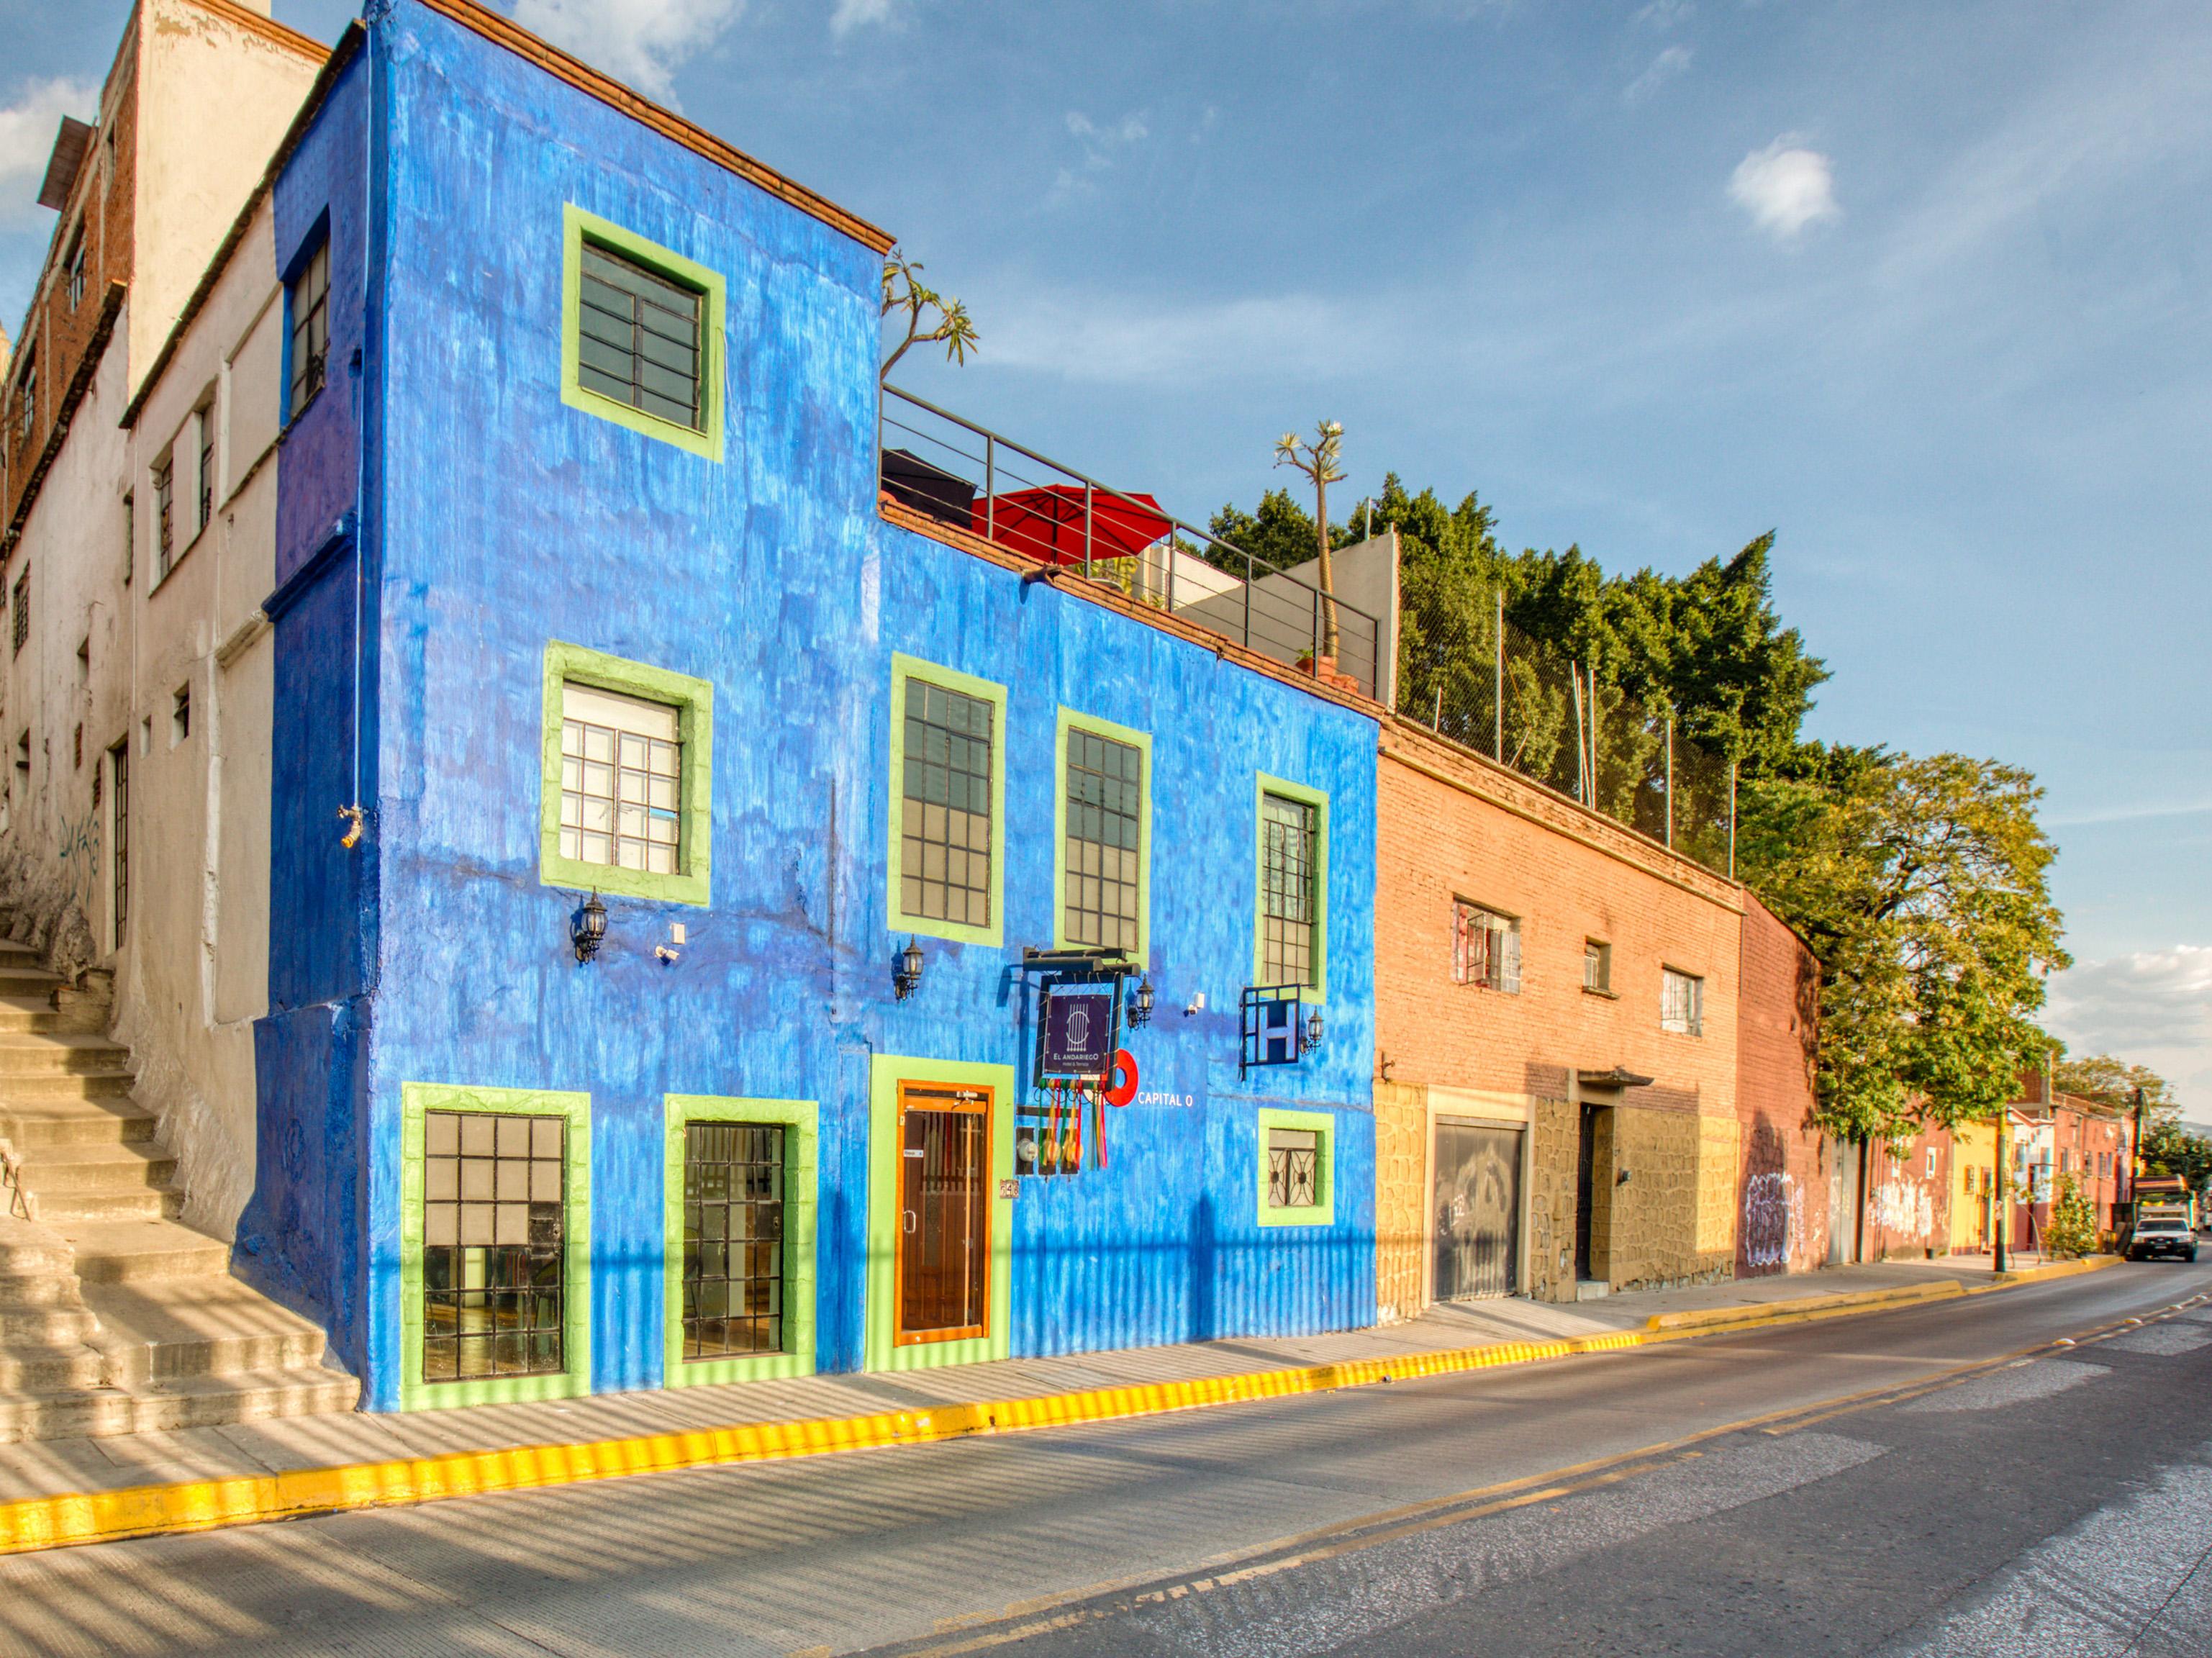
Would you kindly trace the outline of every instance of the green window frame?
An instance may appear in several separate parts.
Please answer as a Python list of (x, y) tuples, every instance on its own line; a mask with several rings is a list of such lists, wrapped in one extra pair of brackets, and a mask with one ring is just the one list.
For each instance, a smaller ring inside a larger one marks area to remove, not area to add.
[[(1013, 1143), (1015, 1072), (1012, 1066), (878, 1054), (871, 1057), (867, 1169), (867, 1240), (863, 1370), (869, 1371), (899, 1371), (1006, 1359), (1010, 1355), (1013, 1196), (1016, 1185)], [(988, 1302), (991, 1313), (988, 1334), (964, 1339), (896, 1344), (894, 1329), (900, 1199), (899, 1088), (902, 1083), (963, 1084), (993, 1090), (990, 1159), (992, 1188)]]
[[(721, 274), (570, 203), (565, 203), (562, 342), (562, 398), (566, 404), (718, 463), (724, 459), (726, 283)], [(702, 316), (699, 337), (700, 424), (696, 428), (665, 419), (586, 386), (580, 379), (584, 251), (588, 243), (701, 296)]]
[(1316, 999), (1326, 998), (1328, 986), (1329, 887), (1329, 799), (1326, 793), (1263, 773), (1255, 774), (1254, 826), (1255, 903), (1253, 923), (1253, 985), (1271, 984), (1266, 970), (1267, 876), (1265, 801), (1271, 794), (1310, 807), (1314, 810), (1315, 839), (1312, 872), (1314, 915), (1310, 969), (1306, 987)]
[(1140, 966), (1149, 966), (1150, 865), (1153, 791), (1152, 735), (1063, 707), (1059, 709), (1054, 756), (1054, 944), (1060, 949), (1079, 947), (1068, 926), (1070, 766), (1073, 734), (1087, 733), (1137, 750), (1139, 755), (1137, 864), (1136, 939), (1129, 956)]
[[(713, 689), (710, 682), (556, 640), (548, 643), (544, 658), (540, 879), (545, 885), (700, 906), (708, 904), (710, 890), (713, 716)], [(677, 709), (682, 759), (678, 797), (679, 818), (678, 868), (672, 874), (601, 865), (563, 855), (560, 846), (564, 687), (572, 683), (665, 704)]]
[[(665, 1116), (665, 1384), (671, 1387), (793, 1378), (813, 1375), (816, 1370), (819, 1108), (814, 1101), (670, 1094), (664, 1096)], [(684, 1357), (683, 1303), (685, 1240), (685, 1126), (702, 1121), (782, 1127), (786, 1130), (783, 1254), (784, 1347), (780, 1352), (686, 1360)]]
[[(1337, 1134), (1335, 1121), (1331, 1113), (1263, 1108), (1257, 1112), (1256, 1157), (1256, 1219), (1261, 1227), (1329, 1226), (1334, 1223), (1335, 1171)], [(1310, 1133), (1316, 1136), (1316, 1166), (1317, 1206), (1277, 1208), (1270, 1202), (1270, 1131), (1277, 1129)]]
[[(887, 830), (887, 926), (891, 931), (996, 948), (1003, 944), (1005, 866), (1006, 862), (1005, 791), (1008, 747), (1006, 732), (1006, 687), (903, 654), (893, 654), (890, 685)], [(986, 701), (993, 708), (992, 764), (990, 784), (990, 865), (988, 891), (988, 923), (979, 926), (908, 914), (903, 906), (904, 850), (903, 817), (906, 779), (905, 728), (908, 683), (915, 681)]]
[[(586, 1093), (403, 1083), (400, 1242), (401, 1408), (407, 1411), (564, 1399), (589, 1393), (591, 1374), (591, 1106)], [(424, 1182), (427, 1114), (432, 1110), (561, 1117), (565, 1120), (562, 1354), (565, 1368), (559, 1373), (434, 1382), (424, 1380)]]

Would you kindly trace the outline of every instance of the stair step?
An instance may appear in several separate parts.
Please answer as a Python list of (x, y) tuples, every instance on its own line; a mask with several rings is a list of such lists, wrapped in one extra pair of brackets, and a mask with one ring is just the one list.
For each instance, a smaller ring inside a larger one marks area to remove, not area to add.
[(46, 1033), (53, 1031), (60, 1023), (61, 1016), (45, 998), (20, 996), (0, 992), (0, 1033)]
[(143, 1188), (167, 1186), (176, 1169), (176, 1157), (168, 1149), (150, 1139), (102, 1144), (67, 1144), (42, 1149), (37, 1155), (22, 1157), (21, 1181), (44, 1206), (48, 1199), (126, 1193)]
[(82, 1307), (58, 1304), (42, 1307), (10, 1307), (0, 1304), (0, 1348), (50, 1345), (81, 1342), (96, 1330), (94, 1316)]
[(0, 1077), (0, 1102), (10, 1107), (40, 1106), (52, 1102), (98, 1102), (126, 1099), (136, 1083), (136, 1074), (126, 1068), (44, 1073), (21, 1073)]
[(101, 1036), (66, 1032), (41, 1035), (0, 1034), (0, 1093), (12, 1092), (15, 1077), (112, 1072), (127, 1063), (130, 1051)]
[(82, 1305), (75, 1277), (65, 1266), (41, 1270), (17, 1271), (0, 1264), (0, 1319), (15, 1311), (49, 1308), (70, 1309)]
[(0, 1272), (14, 1279), (71, 1278), (74, 1272), (71, 1248), (67, 1239), (52, 1230), (0, 1212)]
[(173, 1188), (146, 1187), (142, 1189), (109, 1192), (70, 1192), (48, 1194), (37, 1199), (36, 1212), (43, 1223), (65, 1230), (76, 1224), (175, 1220), (183, 1213), (185, 1193)]
[(104, 1384), (106, 1368), (102, 1354), (90, 1346), (70, 1339), (52, 1344), (27, 1342), (0, 1345), (0, 1394), (50, 1393), (70, 1388), (97, 1388)]
[(46, 1149), (80, 1145), (109, 1145), (149, 1141), (157, 1132), (159, 1118), (125, 1098), (102, 1100), (56, 1101), (0, 1107), (0, 1136), (9, 1139), (27, 1163), (35, 1163)]
[(167, 1431), (350, 1410), (358, 1399), (356, 1379), (323, 1367), (301, 1367), (221, 1377), (186, 1377), (165, 1383), (15, 1398), (0, 1397), (0, 1442)]
[(225, 1274), (198, 1278), (175, 1278), (151, 1284), (92, 1286), (85, 1294), (86, 1306), (97, 1316), (101, 1332), (97, 1343), (111, 1360), (111, 1375), (118, 1381), (291, 1369), (319, 1363), (326, 1344), (322, 1329)]
[(75, 1248), (75, 1273), (84, 1285), (142, 1283), (150, 1280), (228, 1273), (230, 1252), (229, 1245), (172, 1220), (74, 1221), (55, 1226)]

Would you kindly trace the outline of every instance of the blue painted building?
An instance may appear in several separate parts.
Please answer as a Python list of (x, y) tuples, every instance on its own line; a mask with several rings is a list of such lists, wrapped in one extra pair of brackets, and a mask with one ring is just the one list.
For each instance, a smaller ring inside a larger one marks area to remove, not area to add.
[[(377, 0), (274, 186), (290, 345), (276, 564), (270, 1010), (257, 1029), (260, 1161), (238, 1267), (320, 1315), (380, 1409), (1357, 1327), (1374, 1315), (1373, 928), (1376, 724), (1355, 704), (1226, 652), (1114, 596), (1030, 580), (982, 545), (892, 523), (878, 509), (876, 374), (882, 234), (544, 48), (471, 0)], [(1124, 1000), (1148, 984), (1157, 1012), (1120, 1039), (1140, 1073), (1128, 1104), (1062, 1109), (1036, 1078), (1043, 975), (1024, 951), (1114, 950)], [(1325, 1035), (1295, 1062), (1244, 1072), (1240, 997), (1254, 984), (1293, 984)]]

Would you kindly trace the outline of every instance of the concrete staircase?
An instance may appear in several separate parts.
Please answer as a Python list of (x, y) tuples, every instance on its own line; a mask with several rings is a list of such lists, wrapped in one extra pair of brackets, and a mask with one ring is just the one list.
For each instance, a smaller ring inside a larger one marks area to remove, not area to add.
[(228, 1275), (228, 1245), (181, 1224), (176, 1160), (156, 1137), (156, 1119), (133, 1102), (131, 1054), (103, 1036), (70, 1028), (86, 1022), (76, 993), (40, 967), (29, 947), (0, 940), (0, 1147), (8, 1157), (0, 1184), (0, 1443), (172, 1430), (351, 1409), (358, 1382), (327, 1363), (323, 1331)]

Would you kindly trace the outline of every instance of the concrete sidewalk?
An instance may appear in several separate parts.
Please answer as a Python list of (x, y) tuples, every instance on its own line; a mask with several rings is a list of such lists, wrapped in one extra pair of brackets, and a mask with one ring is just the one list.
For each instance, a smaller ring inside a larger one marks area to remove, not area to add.
[(1786, 1309), (1788, 1303), (1877, 1291), (1992, 1287), (1996, 1281), (1984, 1256), (1856, 1266), (1553, 1306), (1514, 1298), (1439, 1306), (1412, 1323), (1306, 1338), (1220, 1340), (1039, 1359), (1020, 1359), (894, 1375), (835, 1375), (777, 1382), (677, 1388), (528, 1405), (477, 1406), (398, 1415), (322, 1415), (173, 1432), (0, 1445), (0, 1503), (70, 1493), (102, 1493), (158, 1485), (245, 1479), (301, 1470), (684, 1433), (757, 1424), (801, 1423), (1113, 1389), (1145, 1388), (1486, 1347), (1610, 1337), (1691, 1322), (1679, 1315)]

